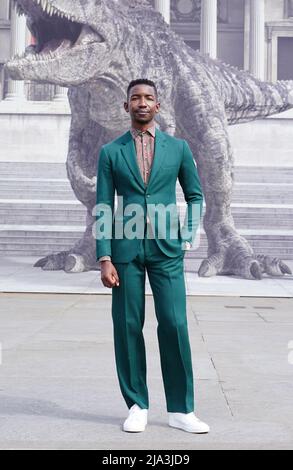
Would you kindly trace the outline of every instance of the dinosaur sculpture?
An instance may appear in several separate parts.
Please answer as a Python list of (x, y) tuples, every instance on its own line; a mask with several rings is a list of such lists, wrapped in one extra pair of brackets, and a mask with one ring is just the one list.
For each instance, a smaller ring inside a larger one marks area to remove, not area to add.
[(198, 275), (207, 277), (218, 274), (235, 275), (248, 279), (261, 279), (263, 274), (276, 275), (292, 274), (289, 267), (280, 259), (255, 253), (245, 238), (238, 233), (235, 227), (230, 207), (233, 182), (233, 154), (228, 135), (228, 125), (242, 123), (266, 117), (293, 108), (293, 80), (274, 83), (263, 82), (253, 77), (250, 73), (203, 55), (186, 45), (182, 38), (175, 34), (148, 0), (16, 0), (19, 11), (27, 16), (28, 27), (36, 38), (36, 45), (28, 47), (23, 56), (12, 58), (5, 66), (12, 79), (29, 80), (69, 87), (68, 93), (72, 114), (67, 165), (68, 177), (76, 196), (87, 208), (87, 221), (84, 236), (68, 251), (49, 255), (39, 260), (35, 265), (47, 270), (63, 269), (67, 272), (79, 272), (98, 268), (95, 253), (95, 241), (91, 231), (95, 218), (92, 212), (95, 205), (96, 176), (97, 160), (100, 146), (126, 131), (129, 126), (128, 117), (122, 107), (128, 83), (134, 78), (145, 77), (154, 80), (157, 85), (162, 109), (157, 120), (161, 130), (188, 140), (194, 154), (202, 184), (206, 205), (203, 224), (208, 240), (208, 257), (201, 262)]

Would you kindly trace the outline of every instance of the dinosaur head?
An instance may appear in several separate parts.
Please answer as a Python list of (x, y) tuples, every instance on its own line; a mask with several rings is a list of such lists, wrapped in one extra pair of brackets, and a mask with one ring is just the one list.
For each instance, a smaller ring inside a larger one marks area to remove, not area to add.
[(21, 57), (15, 56), (6, 63), (6, 68), (11, 78), (17, 80), (30, 80), (68, 86), (82, 84), (99, 77), (106, 70), (113, 50), (117, 49), (123, 39), (123, 21), (119, 21), (119, 14), (123, 14), (123, 0), (117, 10), (118, 0), (15, 0), (19, 13), (27, 16), (27, 25), (33, 36), (36, 44), (28, 46), (25, 52)]

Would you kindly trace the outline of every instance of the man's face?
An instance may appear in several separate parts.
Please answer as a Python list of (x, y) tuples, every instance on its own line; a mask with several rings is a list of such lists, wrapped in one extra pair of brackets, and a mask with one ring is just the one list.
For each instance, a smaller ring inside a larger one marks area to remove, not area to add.
[(144, 124), (148, 124), (154, 119), (155, 115), (159, 112), (160, 104), (157, 100), (155, 95), (155, 91), (153, 87), (145, 84), (136, 85), (130, 89), (128, 101), (124, 103), (124, 107), (126, 111), (130, 113), (132, 123)]

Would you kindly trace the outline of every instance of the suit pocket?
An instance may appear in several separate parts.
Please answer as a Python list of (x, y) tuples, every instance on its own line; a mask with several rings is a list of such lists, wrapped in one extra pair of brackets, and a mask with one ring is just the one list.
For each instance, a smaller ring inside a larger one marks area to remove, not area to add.
[(166, 166), (161, 166), (161, 169), (164, 171), (177, 171), (178, 167), (177, 165), (164, 165)]

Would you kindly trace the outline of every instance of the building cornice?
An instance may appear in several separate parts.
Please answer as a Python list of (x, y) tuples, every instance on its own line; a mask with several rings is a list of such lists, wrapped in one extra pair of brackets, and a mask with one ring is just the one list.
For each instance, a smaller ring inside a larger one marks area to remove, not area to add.
[(267, 36), (267, 40), (271, 40), (273, 35), (278, 35), (278, 33), (282, 33), (283, 36), (287, 32), (292, 34), (293, 28), (293, 17), (292, 19), (288, 19), (275, 21), (269, 21), (265, 23), (266, 30)]

